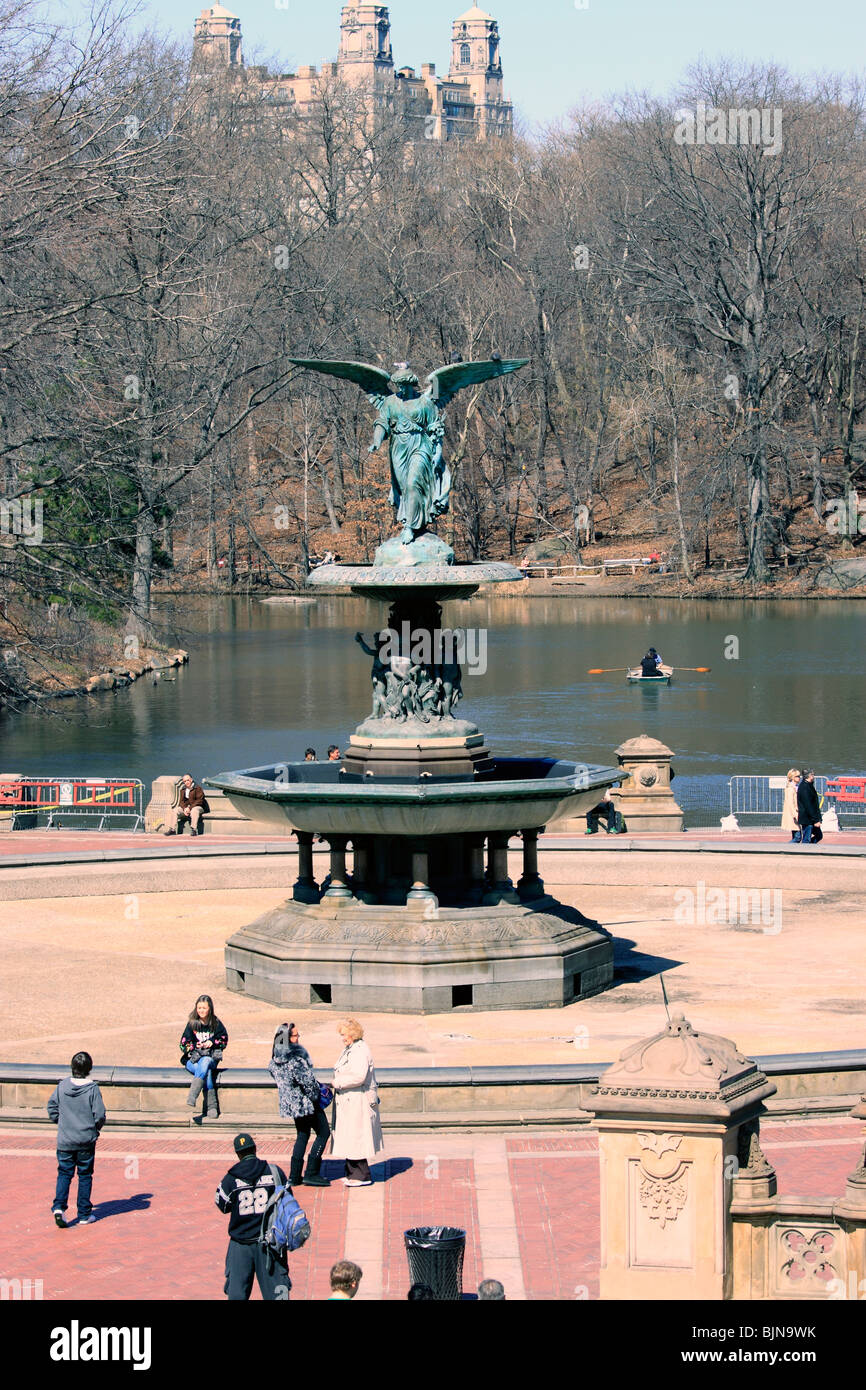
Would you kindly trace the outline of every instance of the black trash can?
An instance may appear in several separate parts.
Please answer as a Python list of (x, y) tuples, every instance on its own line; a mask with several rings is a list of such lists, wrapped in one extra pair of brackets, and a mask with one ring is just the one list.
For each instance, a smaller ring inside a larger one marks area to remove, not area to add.
[(466, 1230), (449, 1227), (422, 1227), (406, 1231), (404, 1235), (410, 1274), (410, 1285), (425, 1284), (432, 1288), (435, 1301), (460, 1301), (463, 1295), (462, 1276), (466, 1237)]

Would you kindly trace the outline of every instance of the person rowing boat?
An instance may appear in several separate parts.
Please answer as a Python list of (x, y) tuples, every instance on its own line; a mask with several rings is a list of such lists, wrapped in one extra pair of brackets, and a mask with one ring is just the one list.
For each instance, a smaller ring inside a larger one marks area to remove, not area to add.
[(663, 662), (661, 657), (654, 647), (651, 647), (640, 663), (641, 669), (641, 675), (645, 678), (658, 678), (663, 676), (662, 666)]

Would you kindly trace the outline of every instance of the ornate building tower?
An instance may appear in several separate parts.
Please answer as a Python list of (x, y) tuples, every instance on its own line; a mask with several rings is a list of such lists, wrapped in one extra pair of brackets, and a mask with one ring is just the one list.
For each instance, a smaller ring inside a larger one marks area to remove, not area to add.
[(338, 64), (343, 75), (349, 80), (372, 81), (378, 86), (387, 86), (392, 90), (394, 83), (394, 62), (392, 54), (389, 9), (385, 6), (366, 3), (355, 3), (344, 6), (342, 13)]
[(241, 26), (239, 18), (218, 2), (204, 11), (195, 22), (193, 57), (193, 64), (219, 66), (227, 68), (239, 68), (243, 67)]
[(513, 122), (512, 107), (504, 99), (498, 22), (476, 4), (453, 22), (451, 64), (448, 81), (461, 83), (471, 95), (477, 138), (483, 139), (509, 132)]

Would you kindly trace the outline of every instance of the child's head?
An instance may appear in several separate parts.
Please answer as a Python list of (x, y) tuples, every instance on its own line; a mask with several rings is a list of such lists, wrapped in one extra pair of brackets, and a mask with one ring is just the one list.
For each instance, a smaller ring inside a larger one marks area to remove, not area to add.
[(88, 1052), (80, 1051), (73, 1056), (71, 1060), (71, 1071), (73, 1078), (80, 1079), (84, 1079), (90, 1074), (93, 1064), (92, 1058)]
[(355, 1297), (362, 1277), (362, 1270), (353, 1262), (343, 1259), (332, 1267), (330, 1273), (330, 1281), (332, 1292), (344, 1294), (350, 1299)]

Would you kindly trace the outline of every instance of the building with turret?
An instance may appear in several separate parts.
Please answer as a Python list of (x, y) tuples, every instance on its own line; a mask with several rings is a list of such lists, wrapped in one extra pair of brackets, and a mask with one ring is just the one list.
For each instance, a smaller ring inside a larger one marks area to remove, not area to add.
[(408, 121), (414, 138), (485, 140), (509, 136), (513, 129), (513, 107), (504, 94), (498, 21), (475, 4), (453, 22), (449, 76), (437, 76), (435, 63), (423, 63), (419, 72), (408, 66), (397, 68), (393, 56), (389, 7), (364, 3), (346, 4), (342, 11), (337, 61), (320, 67), (300, 66), (295, 73), (275, 74), (263, 68), (244, 67), (240, 19), (219, 2), (204, 10), (195, 22), (193, 69), (224, 70), (242, 80), (259, 82), (270, 100), (301, 116), (315, 106), (321, 82), (337, 78), (365, 89), (377, 109)]

